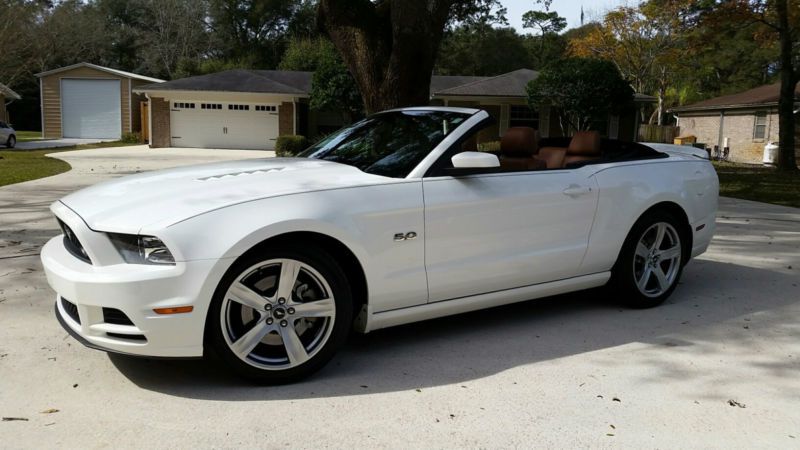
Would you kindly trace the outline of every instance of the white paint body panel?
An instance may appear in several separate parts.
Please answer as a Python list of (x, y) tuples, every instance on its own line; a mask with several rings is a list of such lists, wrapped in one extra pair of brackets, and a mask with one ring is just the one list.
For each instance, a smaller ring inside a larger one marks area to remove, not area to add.
[(121, 135), (121, 95), (120, 80), (104, 79), (73, 79), (63, 78), (61, 82), (61, 99), (62, 135), (66, 138), (92, 138), (119, 139)]
[[(366, 174), (352, 167), (326, 161), (278, 158), (209, 164), (141, 174), (106, 182), (69, 195), (52, 206), (54, 214), (71, 227), (86, 249), (94, 264), (82, 263), (66, 251), (60, 236), (48, 242), (41, 254), (48, 280), (58, 294), (77, 304), (83, 324), (68, 323), (71, 329), (97, 346), (113, 351), (152, 356), (201, 356), (202, 336), (210, 300), (221, 278), (239, 256), (262, 241), (291, 232), (315, 232), (340, 241), (358, 260), (367, 280), (368, 302), (356, 323), (364, 331), (602, 285), (606, 282), (627, 233), (645, 210), (658, 203), (668, 201), (682, 207), (694, 231), (692, 256), (704, 252), (713, 234), (718, 186), (715, 172), (708, 161), (676, 151), (667, 158), (585, 166), (579, 169), (425, 178), (426, 169), (463, 133), (460, 126), (424, 159), (408, 178), (398, 179)], [(151, 235), (161, 238), (176, 258), (176, 266), (166, 267), (124, 264), (105, 232)], [(122, 309), (149, 340), (134, 344), (104, 337), (105, 325), (96, 323), (101, 306)], [(153, 317), (152, 307), (194, 306), (190, 314)], [(394, 241), (395, 233), (417, 232), (416, 239)], [(478, 124), (483, 113), (477, 113), (464, 124)]]

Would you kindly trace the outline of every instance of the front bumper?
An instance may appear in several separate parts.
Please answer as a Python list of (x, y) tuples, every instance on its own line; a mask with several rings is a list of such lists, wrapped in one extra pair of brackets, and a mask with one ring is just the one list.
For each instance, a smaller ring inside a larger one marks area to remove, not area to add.
[[(113, 352), (152, 357), (198, 357), (203, 355), (203, 334), (208, 307), (223, 270), (219, 260), (203, 260), (177, 263), (173, 266), (159, 266), (124, 264), (97, 266), (82, 262), (64, 247), (63, 236), (56, 236), (42, 248), (41, 257), (49, 285), (57, 292), (56, 313), (61, 325), (87, 346)], [(190, 305), (194, 308), (190, 313), (166, 315), (155, 314), (154, 309)], [(118, 312), (111, 320), (108, 311), (112, 308), (124, 314), (129, 319), (120, 321)], [(70, 314), (65, 310), (71, 308)]]

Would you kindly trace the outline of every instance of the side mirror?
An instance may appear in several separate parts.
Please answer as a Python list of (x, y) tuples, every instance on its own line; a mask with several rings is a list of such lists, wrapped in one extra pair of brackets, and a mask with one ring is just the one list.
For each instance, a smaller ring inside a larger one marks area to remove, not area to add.
[(500, 167), (500, 163), (498, 157), (494, 154), (482, 152), (463, 152), (452, 156), (451, 161), (454, 168), (493, 168)]

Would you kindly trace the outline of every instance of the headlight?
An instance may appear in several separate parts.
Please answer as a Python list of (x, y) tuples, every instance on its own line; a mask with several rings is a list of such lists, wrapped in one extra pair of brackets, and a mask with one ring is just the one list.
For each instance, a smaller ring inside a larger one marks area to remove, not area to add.
[(150, 236), (119, 234), (107, 233), (110, 239), (125, 261), (131, 264), (149, 264), (174, 265), (175, 261), (173, 256), (163, 242), (156, 237)]

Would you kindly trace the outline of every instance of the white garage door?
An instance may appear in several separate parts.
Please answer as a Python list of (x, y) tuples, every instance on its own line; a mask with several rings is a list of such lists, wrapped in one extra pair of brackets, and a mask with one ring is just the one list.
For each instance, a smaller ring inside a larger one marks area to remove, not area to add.
[(120, 139), (121, 134), (120, 80), (82, 79), (62, 79), (61, 84), (62, 126), (62, 136), (70, 138)]
[(172, 101), (170, 117), (171, 141), (174, 147), (184, 147), (235, 149), (256, 149), (273, 150), (278, 134), (278, 107), (273, 105), (246, 103), (208, 103), (192, 101)]

